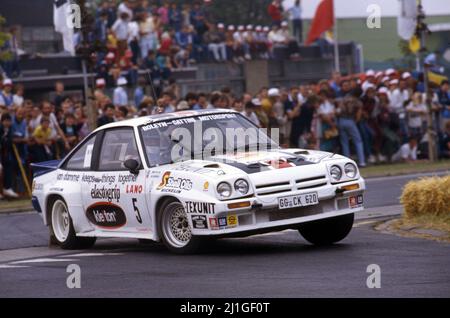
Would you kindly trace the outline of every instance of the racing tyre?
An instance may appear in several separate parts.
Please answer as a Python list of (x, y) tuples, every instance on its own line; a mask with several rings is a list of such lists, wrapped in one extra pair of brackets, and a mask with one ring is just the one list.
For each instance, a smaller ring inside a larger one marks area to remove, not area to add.
[(67, 250), (86, 249), (90, 248), (96, 243), (96, 238), (89, 238), (77, 237), (74, 229), (72, 220), (68, 211), (66, 203), (62, 199), (58, 199), (53, 202), (51, 206), (50, 222), (50, 230), (51, 242), (55, 243), (63, 249)]
[(352, 229), (354, 222), (354, 214), (345, 215), (333, 218), (310, 222), (300, 225), (299, 230), (300, 234), (309, 242), (315, 245), (320, 246), (324, 246), (331, 245), (340, 241), (346, 238)]
[(201, 238), (193, 236), (188, 220), (188, 217), (183, 206), (180, 202), (173, 200), (165, 202), (158, 214), (158, 225), (160, 238), (169, 251), (178, 254), (192, 254), (198, 252), (202, 244)]

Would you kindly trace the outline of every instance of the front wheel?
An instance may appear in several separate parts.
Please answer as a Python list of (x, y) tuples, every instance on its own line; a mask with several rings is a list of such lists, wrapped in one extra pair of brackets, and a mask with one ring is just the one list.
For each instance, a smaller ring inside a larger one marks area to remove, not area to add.
[(58, 199), (53, 202), (51, 209), (51, 216), (50, 229), (51, 241), (55, 243), (63, 249), (67, 250), (86, 249), (91, 247), (96, 243), (96, 238), (87, 238), (77, 237), (74, 229), (72, 219), (70, 216), (66, 203), (62, 199)]
[(174, 201), (168, 201), (162, 208), (158, 216), (158, 221), (160, 236), (165, 246), (172, 252), (178, 254), (191, 254), (197, 252), (201, 246), (201, 239), (192, 235), (188, 220), (188, 217), (183, 206), (180, 202), (172, 200)]
[(315, 245), (324, 246), (331, 245), (340, 241), (346, 238), (352, 229), (354, 222), (354, 214), (350, 214), (327, 219), (305, 223), (300, 225), (298, 230), (303, 237), (309, 242)]

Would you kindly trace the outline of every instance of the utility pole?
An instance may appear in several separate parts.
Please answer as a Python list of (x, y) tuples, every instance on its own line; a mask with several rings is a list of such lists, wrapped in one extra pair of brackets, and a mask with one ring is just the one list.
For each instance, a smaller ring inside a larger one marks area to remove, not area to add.
[[(83, 76), (84, 94), (85, 101), (87, 108), (88, 126), (90, 131), (97, 129), (97, 110), (94, 104), (93, 95), (89, 89), (89, 74), (92, 70), (93, 56), (101, 49), (97, 43), (89, 43), (90, 34), (93, 30), (93, 18), (91, 13), (87, 11), (86, 0), (76, 0), (81, 9), (82, 25), (81, 31), (82, 37), (81, 44), (76, 49), (77, 56), (81, 58)], [(91, 85), (94, 89), (94, 78)]]
[(429, 160), (433, 162), (437, 161), (437, 154), (436, 139), (437, 135), (434, 130), (433, 119), (432, 98), (433, 94), (429, 87), (429, 66), (425, 64), (426, 44), (426, 36), (429, 32), (427, 24), (425, 22), (426, 16), (422, 4), (422, 0), (418, 0), (418, 5), (417, 28), (416, 34), (420, 39), (421, 46), (419, 54), (420, 63), (423, 74), (424, 84), (426, 98), (427, 110), (428, 108), (427, 117), (427, 132)]

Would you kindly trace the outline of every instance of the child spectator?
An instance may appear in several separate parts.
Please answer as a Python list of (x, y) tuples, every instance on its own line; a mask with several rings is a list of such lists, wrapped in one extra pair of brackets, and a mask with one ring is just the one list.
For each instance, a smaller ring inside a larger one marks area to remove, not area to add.
[[(12, 124), (12, 119), (10, 115), (6, 113), (2, 115), (0, 123), (0, 141), (1, 165), (3, 168), (3, 195), (7, 197), (13, 198), (17, 198), (20, 196), (15, 192), (13, 191), (12, 186), (14, 176), (13, 171), (13, 167), (16, 160), (14, 157), (12, 147), (13, 143)], [(0, 198), (4, 197), (0, 195)]]
[(415, 92), (413, 96), (412, 100), (406, 108), (408, 115), (408, 124), (410, 136), (413, 136), (419, 140), (421, 139), (423, 133), (422, 129), (424, 120), (424, 117), (427, 113), (427, 108), (423, 100), (423, 94), (419, 92)]
[(52, 137), (53, 134), (50, 125), (50, 121), (49, 117), (42, 117), (40, 124), (33, 133), (33, 137), (37, 143), (37, 147), (35, 149), (35, 156), (36, 162), (40, 162), (47, 161), (54, 159), (54, 154), (52, 148), (55, 140)]

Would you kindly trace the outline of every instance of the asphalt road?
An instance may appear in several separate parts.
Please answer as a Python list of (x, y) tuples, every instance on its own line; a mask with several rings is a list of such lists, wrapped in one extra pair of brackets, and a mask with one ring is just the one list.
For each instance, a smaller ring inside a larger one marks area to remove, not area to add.
[[(296, 231), (290, 231), (242, 239), (228, 239), (212, 243), (202, 255), (184, 256), (170, 255), (160, 244), (140, 245), (134, 240), (100, 240), (93, 250), (67, 253), (69, 252), (47, 247), (47, 231), (36, 214), (0, 216), (0, 297), (181, 297), (396, 297), (448, 297), (450, 293), (450, 245), (417, 239), (409, 239), (376, 232), (367, 221), (358, 224), (347, 239), (340, 244), (327, 248), (317, 248), (306, 243)], [(370, 208), (397, 205), (403, 184), (418, 176), (368, 180), (366, 206)], [(69, 264), (78, 264), (81, 269), (81, 289), (67, 289), (66, 282), (68, 275), (66, 269)], [(367, 267), (372, 264), (380, 265), (381, 271), (381, 289), (370, 289), (366, 287)]]

